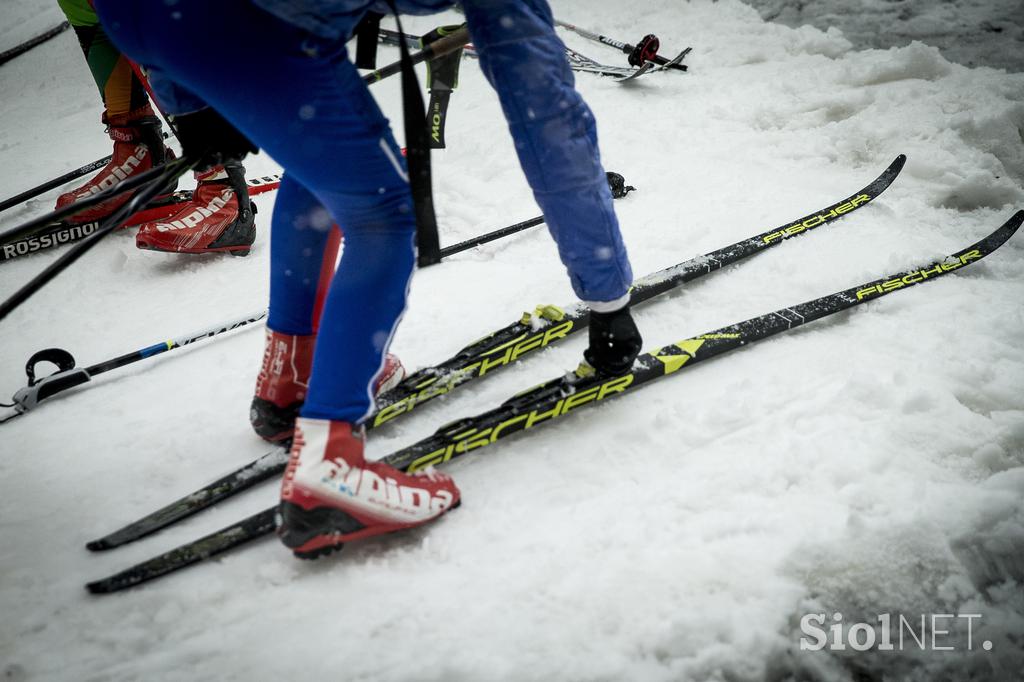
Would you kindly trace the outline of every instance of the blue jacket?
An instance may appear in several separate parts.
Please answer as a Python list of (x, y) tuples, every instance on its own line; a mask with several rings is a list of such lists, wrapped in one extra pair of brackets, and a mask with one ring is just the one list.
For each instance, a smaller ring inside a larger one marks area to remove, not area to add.
[[(254, 4), (287, 22), (300, 27), (321, 38), (330, 40), (347, 39), (352, 28), (367, 10), (389, 15), (391, 10), (387, 2), (379, 0), (251, 0)], [(433, 14), (454, 6), (454, 0), (395, 0), (396, 8), (401, 14), (422, 15)]]

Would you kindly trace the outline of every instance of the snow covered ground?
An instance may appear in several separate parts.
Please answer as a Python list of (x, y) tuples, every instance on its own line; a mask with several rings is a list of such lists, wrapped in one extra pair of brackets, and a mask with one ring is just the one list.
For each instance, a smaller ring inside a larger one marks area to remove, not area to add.
[(795, 27), (809, 24), (823, 30), (835, 27), (858, 47), (884, 48), (907, 45), (914, 40), (919, 40), (939, 48), (942, 54), (951, 61), (968, 66), (988, 66), (1016, 72), (1024, 71), (1024, 3), (1018, 0), (868, 0), (748, 0), (748, 4), (757, 8), (764, 19)]
[[(350, 680), (748, 680), (1019, 679), (1024, 661), (1024, 235), (970, 269), (693, 368), (682, 375), (452, 463), (466, 502), (459, 511), (421, 532), (354, 545), (329, 560), (299, 563), (273, 539), (142, 588), (107, 597), (90, 597), (82, 585), (272, 504), (278, 491), (270, 483), (158, 536), (107, 554), (89, 554), (83, 543), (267, 451), (247, 424), (247, 409), (263, 343), (260, 332), (248, 330), (112, 374), (0, 427), (0, 672), (5, 680), (345, 679)], [(931, 45), (857, 51), (839, 32), (774, 25), (737, 0), (677, 2), (554, 2), (556, 16), (627, 41), (656, 30), (667, 50), (693, 45), (690, 74), (655, 74), (626, 87), (590, 74), (576, 80), (598, 117), (605, 163), (640, 189), (617, 205), (638, 276), (736, 241), (831, 203), (864, 185), (901, 151), (910, 157), (904, 173), (877, 203), (827, 229), (705, 279), (636, 313), (650, 348), (917, 265), (968, 245), (1024, 206), (1024, 75), (951, 64)], [(137, 251), (130, 233), (115, 234), (0, 324), (0, 395), (24, 385), (23, 363), (36, 349), (64, 346), (85, 365), (264, 306), (271, 194), (259, 199), (261, 235), (250, 258), (190, 257)], [(433, 362), (536, 304), (573, 300), (549, 236), (536, 230), (469, 252), (419, 274), (394, 348), (411, 368)], [(0, 68), (0, 195), (5, 197), (107, 153), (98, 99), (70, 31)], [(447, 244), (536, 215), (493, 96), (474, 63), (466, 61), (450, 113), (447, 151), (435, 155), (436, 198)], [(381, 456), (429, 433), (442, 421), (477, 411), (576, 364), (585, 340), (580, 337), (372, 435), (371, 456)], [(939, 618), (936, 644), (956, 649), (921, 651), (909, 638), (903, 651), (801, 651), (801, 617), (840, 612), (846, 627), (887, 614), (919, 624), (922, 614), (978, 614), (978, 619)], [(47, 253), (0, 265), (0, 295), (7, 295), (58, 255)], [(2, 229), (50, 209), (55, 193), (0, 215)], [(566, 34), (567, 43), (601, 62), (622, 63), (616, 51)], [(398, 81), (373, 86), (391, 120), (400, 120)], [(0, 17), (33, 15), (31, 0), (7, 0)], [(277, 170), (268, 157), (247, 160), (251, 174)]]
[(57, 2), (30, 2), (23, 0), (12, 1), (3, 4), (0, 26), (0, 53), (13, 48), (24, 42), (57, 26), (66, 20), (65, 15), (61, 12)]

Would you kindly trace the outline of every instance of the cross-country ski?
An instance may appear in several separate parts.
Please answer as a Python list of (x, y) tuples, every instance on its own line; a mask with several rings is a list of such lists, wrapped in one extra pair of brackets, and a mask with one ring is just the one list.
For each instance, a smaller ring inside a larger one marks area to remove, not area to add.
[[(630, 372), (614, 377), (602, 376), (585, 363), (575, 370), (517, 394), (493, 410), (452, 422), (440, 428), (434, 435), (391, 454), (381, 461), (407, 471), (418, 471), (486, 447), (500, 439), (547, 424), (585, 406), (591, 406), (632, 391), (646, 383), (715, 356), (920, 283), (929, 281), (978, 261), (998, 249), (1024, 223), (1024, 211), (1019, 211), (989, 236), (937, 262), (905, 272), (893, 274), (848, 289), (689, 338), (639, 356)], [(279, 515), (290, 511), (287, 505), (267, 509), (215, 533), (109, 577), (87, 584), (92, 593), (110, 593), (157, 578), (221, 553), (269, 533), (280, 526)], [(334, 521), (338, 535), (348, 526), (361, 527), (363, 523), (348, 515)], [(244, 473), (256, 477), (270, 462), (254, 462)], [(105, 548), (100, 540), (93, 549)], [(331, 549), (341, 549), (340, 542)]]

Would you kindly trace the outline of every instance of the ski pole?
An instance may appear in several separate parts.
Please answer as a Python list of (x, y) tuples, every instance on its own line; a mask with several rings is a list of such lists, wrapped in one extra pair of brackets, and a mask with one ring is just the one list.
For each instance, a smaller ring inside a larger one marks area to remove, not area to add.
[(441, 249), (439, 254), (442, 259), (472, 248), (510, 235), (544, 223), (544, 216), (539, 216), (534, 218), (469, 239)]
[[(0, 211), (3, 211), (33, 198), (49, 190), (57, 187), (105, 166), (113, 157), (109, 155), (84, 165), (55, 178), (0, 202)], [(167, 139), (167, 133), (162, 136)]]
[[(439, 255), (442, 259), (469, 249), (516, 233), (544, 223), (544, 216), (539, 216), (528, 220), (486, 233), (441, 249)], [(608, 171), (606, 176), (614, 199), (625, 197), (630, 191), (635, 191), (635, 187), (626, 185), (624, 179), (620, 174)]]
[(112, 156), (108, 156), (84, 165), (78, 168), (0, 202), (0, 212), (33, 198), (49, 190), (103, 167), (111, 160)]
[[(398, 46), (403, 37), (407, 40), (414, 43), (422, 40), (422, 36), (418, 36), (413, 34), (403, 33), (380, 27), (378, 35), (379, 41), (383, 44), (391, 46)], [(477, 58), (478, 56), (473, 45), (467, 42), (463, 47), (463, 56)]]
[(69, 22), (65, 21), (60, 24), (10, 49), (0, 53), (0, 66), (5, 63), (60, 34), (70, 27)]
[[(94, 233), (76, 245), (18, 290), (0, 305), (0, 321), (48, 282), (81, 257), (105, 236), (119, 227), (126, 218), (144, 206), (153, 198), (163, 192), (182, 175), (196, 165), (195, 161), (187, 157), (183, 157), (124, 181), (111, 190), (121, 190), (113, 193), (118, 194), (125, 190), (122, 186), (134, 182), (132, 186), (138, 186), (148, 180), (150, 184), (146, 185), (125, 204), (112, 214)], [(17, 228), (11, 232), (19, 232), (24, 228)], [(160, 171), (154, 177), (151, 171)]]
[[(76, 367), (74, 358), (68, 351), (61, 348), (49, 348), (34, 353), (26, 364), (28, 385), (16, 392), (13, 397), (14, 407), (19, 414), (32, 410), (41, 402), (61, 392), (90, 381), (97, 375), (252, 324), (267, 317), (267, 309), (254, 313), (178, 337), (160, 342), (87, 367)], [(36, 365), (41, 362), (51, 362), (59, 368), (56, 372), (46, 377), (36, 379)]]
[[(576, 33), (584, 38), (616, 48), (628, 55), (632, 55), (637, 50), (636, 46), (618, 41), (603, 35), (597, 34), (569, 23), (555, 19), (555, 24), (561, 27)], [(651, 55), (644, 54), (644, 59), (662, 65), (669, 65), (670, 68), (687, 71), (689, 66), (677, 63), (673, 64), (669, 63), (675, 60), (670, 60), (657, 54)]]

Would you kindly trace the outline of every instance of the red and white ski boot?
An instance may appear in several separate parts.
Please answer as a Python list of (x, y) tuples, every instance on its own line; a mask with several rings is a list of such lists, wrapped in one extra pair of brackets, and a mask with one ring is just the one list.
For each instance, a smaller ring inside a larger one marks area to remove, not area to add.
[[(109, 119), (104, 112), (102, 120), (107, 126), (107, 133), (114, 142), (112, 157), (109, 163), (82, 186), (60, 195), (55, 203), (58, 209), (111, 188), (123, 180), (139, 174), (174, 158), (173, 152), (164, 145), (161, 132), (161, 124), (149, 104), (129, 114)], [(86, 209), (68, 218), (68, 222), (76, 224), (100, 220), (110, 215), (128, 201), (134, 193), (126, 192), (94, 206)]]
[[(271, 442), (281, 442), (292, 437), (295, 420), (306, 396), (313, 356), (316, 335), (301, 336), (282, 334), (268, 329), (263, 359), (250, 409), (250, 421), (257, 435)], [(385, 357), (384, 366), (374, 380), (374, 395), (378, 395), (398, 385), (405, 378), (405, 370), (398, 357), (389, 353)]]
[(190, 254), (224, 252), (237, 256), (249, 255), (256, 234), (254, 205), (250, 202), (242, 166), (236, 162), (195, 173), (197, 186), (190, 201), (171, 217), (162, 220), (141, 225), (136, 237), (136, 246), (141, 249)]
[(380, 462), (367, 462), (364, 457), (364, 430), (347, 422), (301, 418), (296, 421), (294, 442), (282, 486), (278, 534), (283, 543), (299, 558), (315, 558), (339, 549), (345, 542), (415, 527), (427, 523), (460, 504), (460, 492), (451, 478), (430, 469), (409, 475)]

